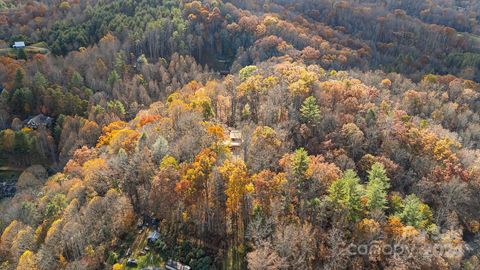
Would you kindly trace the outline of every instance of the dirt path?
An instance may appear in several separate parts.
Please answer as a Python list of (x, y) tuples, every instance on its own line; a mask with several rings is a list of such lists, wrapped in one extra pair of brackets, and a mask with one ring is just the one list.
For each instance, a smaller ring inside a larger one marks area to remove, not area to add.
[(134, 256), (138, 255), (141, 250), (143, 249), (144, 245), (145, 242), (148, 235), (149, 231), (146, 227), (142, 232), (138, 234), (131, 246), (131, 251), (133, 256)]

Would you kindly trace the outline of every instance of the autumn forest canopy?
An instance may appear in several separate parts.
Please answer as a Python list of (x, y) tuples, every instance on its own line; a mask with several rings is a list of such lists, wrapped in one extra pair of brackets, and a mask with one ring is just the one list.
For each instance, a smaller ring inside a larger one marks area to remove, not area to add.
[(0, 270), (157, 269), (232, 269), (236, 270), (313, 269), (436, 269), (480, 269), (480, 52), (480, 0), (201, 0), (0, 0)]

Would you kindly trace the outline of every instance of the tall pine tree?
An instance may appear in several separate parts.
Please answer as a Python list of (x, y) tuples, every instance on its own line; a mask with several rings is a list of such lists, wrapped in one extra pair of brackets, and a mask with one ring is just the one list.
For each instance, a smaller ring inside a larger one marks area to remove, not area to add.
[(328, 195), (327, 200), (331, 203), (336, 207), (346, 208), (348, 210), (350, 218), (354, 221), (360, 220), (359, 219), (362, 211), (361, 198), (364, 192), (363, 187), (360, 183), (360, 180), (356, 173), (352, 170), (348, 170), (344, 173), (343, 177), (333, 182), (328, 191)]
[(304, 101), (300, 109), (302, 120), (307, 124), (311, 126), (315, 126), (320, 120), (321, 115), (320, 114), (320, 110), (317, 104), (316, 98), (313, 96), (308, 96)]
[(375, 163), (372, 167), (368, 174), (368, 182), (366, 188), (366, 196), (368, 200), (367, 205), (368, 210), (371, 212), (378, 210), (382, 211), (386, 208), (387, 202), (387, 191), (390, 186), (389, 179), (386, 174), (384, 167), (381, 163)]

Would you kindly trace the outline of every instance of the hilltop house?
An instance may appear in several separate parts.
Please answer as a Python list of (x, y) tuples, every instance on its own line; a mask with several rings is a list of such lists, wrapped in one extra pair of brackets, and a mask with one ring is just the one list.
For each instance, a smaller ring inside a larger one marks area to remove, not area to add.
[(221, 75), (224, 76), (228, 75), (230, 73), (230, 69), (229, 67), (231, 64), (231, 60), (230, 60), (225, 57), (217, 57), (216, 61)]
[(243, 139), (242, 138), (242, 132), (239, 130), (233, 129), (229, 129), (229, 133), (227, 139), (225, 143), (230, 149), (234, 157), (238, 158), (243, 159), (242, 146)]
[(26, 125), (28, 127), (33, 129), (37, 129), (38, 127), (43, 126), (49, 128), (52, 126), (53, 122), (53, 118), (46, 116), (42, 114), (40, 114), (27, 120)]
[(24, 41), (17, 41), (13, 44), (12, 48), (25, 48), (26, 46)]

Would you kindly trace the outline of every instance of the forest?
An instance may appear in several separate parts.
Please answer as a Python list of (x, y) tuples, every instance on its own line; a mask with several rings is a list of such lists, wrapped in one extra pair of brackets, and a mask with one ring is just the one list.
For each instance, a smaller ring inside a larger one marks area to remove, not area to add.
[(480, 270), (480, 63), (480, 2), (476, 0), (341, 0), (0, 0), (0, 270), (38, 270), (225, 269), (244, 270), (307, 269)]

